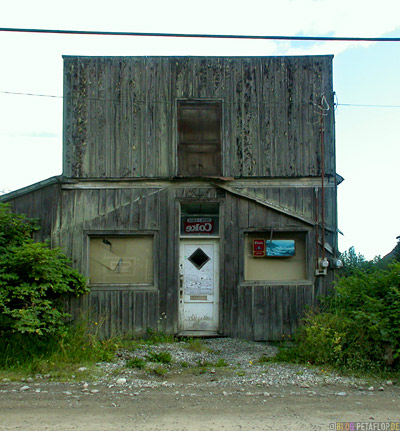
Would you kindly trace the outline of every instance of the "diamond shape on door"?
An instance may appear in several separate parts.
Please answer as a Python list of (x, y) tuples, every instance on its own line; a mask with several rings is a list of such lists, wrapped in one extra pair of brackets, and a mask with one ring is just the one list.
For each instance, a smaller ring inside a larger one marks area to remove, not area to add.
[(188, 259), (196, 268), (200, 270), (210, 259), (210, 258), (201, 248), (197, 248)]

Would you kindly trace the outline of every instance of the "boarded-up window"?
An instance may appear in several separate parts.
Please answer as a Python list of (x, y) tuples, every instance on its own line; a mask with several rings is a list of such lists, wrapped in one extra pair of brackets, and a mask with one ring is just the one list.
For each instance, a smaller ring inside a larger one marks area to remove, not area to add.
[(178, 101), (178, 174), (184, 176), (222, 176), (221, 140), (221, 102)]
[(245, 251), (244, 255), (245, 273), (245, 280), (252, 281), (260, 280), (269, 281), (281, 281), (304, 280), (307, 278), (306, 263), (306, 254), (305, 235), (302, 233), (287, 233), (280, 232), (273, 234), (273, 240), (294, 240), (295, 244), (295, 251), (293, 256), (284, 257), (284, 256), (253, 257), (253, 240), (258, 239), (270, 241), (271, 235), (267, 233), (249, 234), (245, 235)]
[(153, 283), (153, 236), (107, 236), (105, 237), (94, 237), (90, 238), (90, 280), (91, 284), (149, 284)]

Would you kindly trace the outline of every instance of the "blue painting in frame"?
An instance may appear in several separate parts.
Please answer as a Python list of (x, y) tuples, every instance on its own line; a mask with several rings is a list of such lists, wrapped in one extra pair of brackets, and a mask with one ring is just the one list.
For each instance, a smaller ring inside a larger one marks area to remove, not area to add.
[(271, 257), (291, 257), (295, 255), (295, 240), (288, 240), (266, 240), (266, 256)]

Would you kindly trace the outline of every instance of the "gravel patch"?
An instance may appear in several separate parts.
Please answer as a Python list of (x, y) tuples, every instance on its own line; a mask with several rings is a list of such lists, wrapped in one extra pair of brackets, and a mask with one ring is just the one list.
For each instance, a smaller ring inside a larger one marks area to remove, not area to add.
[[(305, 389), (323, 385), (339, 385), (363, 390), (367, 382), (353, 377), (342, 376), (336, 373), (327, 371), (320, 367), (268, 362), (260, 363), (260, 357), (272, 357), (277, 354), (277, 349), (274, 345), (263, 342), (255, 342), (238, 339), (224, 338), (212, 338), (199, 341), (192, 348), (204, 346), (201, 351), (193, 351), (189, 342), (164, 343), (155, 345), (145, 345), (133, 351), (123, 350), (118, 352), (118, 360), (113, 363), (98, 364), (105, 373), (104, 382), (120, 385), (121, 379), (126, 379), (125, 384), (130, 387), (143, 388), (164, 386), (175, 387), (195, 385), (207, 388), (225, 388), (233, 386), (239, 386), (282, 387), (292, 385)], [(150, 353), (170, 352), (172, 359), (170, 364), (151, 363), (146, 356)], [(147, 361), (145, 370), (126, 367), (126, 362), (135, 357)], [(196, 382), (180, 382), (178, 376), (197, 375)], [(165, 377), (154, 375), (148, 371), (159, 366), (165, 370)]]
[[(225, 396), (242, 391), (244, 395), (280, 396), (284, 393), (299, 394), (311, 396), (329, 393), (341, 397), (346, 397), (349, 391), (354, 394), (371, 395), (396, 388), (397, 382), (389, 380), (374, 383), (357, 378), (346, 376), (327, 370), (322, 367), (272, 362), (259, 360), (275, 356), (278, 350), (276, 346), (269, 343), (227, 338), (212, 338), (190, 341), (180, 341), (169, 343), (135, 345), (131, 350), (126, 349), (118, 351), (114, 362), (97, 363), (95, 369), (77, 368), (69, 383), (55, 382), (50, 374), (40, 375), (22, 379), (19, 383), (5, 378), (0, 383), (0, 393), (9, 392), (44, 394), (51, 387), (51, 392), (68, 396), (72, 390), (75, 396), (97, 396), (100, 390), (106, 390), (118, 395), (136, 397), (149, 389), (168, 388), (174, 392), (188, 395), (200, 391), (210, 394), (217, 393)], [(154, 362), (158, 357), (170, 359), (167, 363)], [(134, 368), (138, 362), (141, 368)]]

